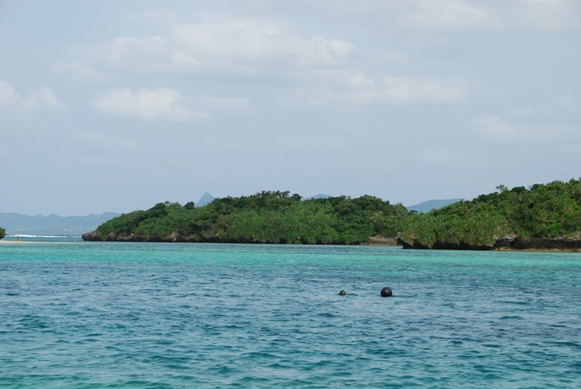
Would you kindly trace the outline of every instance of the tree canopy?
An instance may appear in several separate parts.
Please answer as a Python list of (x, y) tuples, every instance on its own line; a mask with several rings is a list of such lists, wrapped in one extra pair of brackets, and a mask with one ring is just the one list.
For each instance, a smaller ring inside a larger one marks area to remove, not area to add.
[(5, 229), (0, 227), (0, 239), (4, 238), (5, 236), (5, 231), (6, 233)]
[(428, 213), (415, 215), (409, 218), (403, 224), (398, 238), (405, 245), (427, 248), (462, 248), (466, 247), (477, 248), (491, 248), (497, 241), (510, 237), (517, 237), (522, 240), (543, 239), (579, 239), (581, 232), (581, 180), (572, 179), (568, 182), (556, 181), (546, 184), (535, 184), (527, 188), (521, 186), (510, 189), (503, 185), (497, 186), (497, 192), (479, 196), (471, 201), (462, 201)]
[(393, 205), (379, 198), (367, 195), (355, 199), (345, 196), (303, 200), (301, 196), (287, 191), (263, 191), (250, 196), (218, 198), (206, 206), (197, 208), (190, 202), (183, 206), (178, 203), (159, 203), (147, 210), (140, 210), (118, 216), (98, 227), (92, 237), (103, 240), (164, 241), (267, 243), (320, 244), (358, 244), (366, 242), (374, 235), (395, 236), (402, 222), (408, 215), (406, 208), (400, 204)]
[(496, 192), (479, 196), (471, 201), (461, 201), (425, 214), (410, 212), (401, 204), (392, 204), (379, 198), (367, 195), (356, 198), (344, 196), (303, 200), (300, 195), (277, 191), (263, 191), (250, 196), (217, 198), (204, 207), (196, 207), (192, 201), (183, 206), (178, 203), (159, 203), (147, 210), (139, 210), (119, 216), (101, 225), (92, 233), (84, 235), (84, 239), (93, 240), (218, 242), (243, 243), (338, 244), (359, 244), (369, 242), (372, 236), (396, 237), (405, 248), (487, 249), (498, 248), (500, 243), (543, 239), (547, 241), (570, 240), (568, 248), (581, 249), (581, 180), (572, 179), (568, 182), (554, 181), (547, 184), (535, 184), (527, 188), (517, 187), (510, 189), (503, 185), (498, 186)]

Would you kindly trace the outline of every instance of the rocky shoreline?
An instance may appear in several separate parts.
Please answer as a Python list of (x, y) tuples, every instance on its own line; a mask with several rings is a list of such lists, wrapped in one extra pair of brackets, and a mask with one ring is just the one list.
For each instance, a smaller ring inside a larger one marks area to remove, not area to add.
[[(231, 243), (257, 243), (250, 241), (237, 241), (225, 242), (217, 236), (210, 236), (200, 239), (192, 235), (186, 235), (175, 232), (166, 236), (160, 237), (152, 237), (146, 240), (139, 236), (132, 233), (110, 233), (104, 239), (95, 231), (81, 235), (84, 241), (128, 242), (183, 242), (185, 243), (190, 242), (212, 243), (212, 242)], [(391, 246), (400, 246), (396, 238), (378, 235), (369, 238), (369, 240), (362, 245)], [(279, 243), (284, 245), (284, 242)]]
[[(491, 245), (472, 245), (464, 243), (452, 244), (445, 242), (437, 242), (431, 247), (427, 247), (416, 242), (410, 244), (396, 238), (381, 236), (374, 236), (362, 245), (379, 246), (401, 246), (405, 249), (444, 250), (468, 250), (491, 251), (534, 251), (557, 252), (581, 252), (581, 238), (577, 237), (569, 238), (530, 238), (526, 239), (519, 237), (509, 236), (497, 239), (495, 243)], [(132, 242), (144, 242), (144, 239), (134, 234), (123, 234), (111, 233), (103, 240), (95, 231), (81, 235), (84, 241)], [(147, 242), (175, 242), (190, 243), (194, 242), (209, 243), (220, 241), (217, 237), (210, 237), (200, 240), (191, 235), (182, 235), (177, 233), (173, 233), (163, 237), (157, 237), (147, 240)], [(229, 242), (232, 243), (253, 243), (251, 242)]]
[(104, 240), (97, 232), (93, 231), (82, 235), (82, 239), (85, 241), (95, 241), (118, 242), (210, 242), (217, 241), (210, 238), (203, 240), (196, 239), (193, 235), (186, 235), (177, 233), (173, 233), (163, 237), (155, 236), (145, 240), (141, 237), (132, 233), (129, 234), (125, 233), (109, 233)]
[(509, 236), (497, 239), (495, 243), (491, 245), (472, 245), (465, 243), (461, 243), (435, 242), (432, 247), (427, 247), (417, 242), (407, 243), (400, 239), (397, 239), (399, 245), (403, 246), (404, 249), (429, 249), (452, 250), (467, 250), (494, 251), (535, 251), (558, 252), (581, 252), (581, 239), (577, 236), (570, 238), (560, 237), (562, 238), (524, 238), (516, 236)]

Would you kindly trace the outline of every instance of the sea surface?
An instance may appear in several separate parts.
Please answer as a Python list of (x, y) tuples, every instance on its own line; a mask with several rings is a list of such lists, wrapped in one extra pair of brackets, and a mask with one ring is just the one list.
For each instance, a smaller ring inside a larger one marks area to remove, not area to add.
[[(82, 242), (79, 238), (55, 239), (27, 239), (30, 243), (0, 243), (0, 387), (5, 388), (504, 388), (581, 388), (581, 253), (480, 252), (468, 251), (419, 251), (390, 247), (123, 243)], [(393, 290), (393, 298), (380, 298), (380, 290), (387, 286)], [(348, 295), (338, 295), (343, 288)]]

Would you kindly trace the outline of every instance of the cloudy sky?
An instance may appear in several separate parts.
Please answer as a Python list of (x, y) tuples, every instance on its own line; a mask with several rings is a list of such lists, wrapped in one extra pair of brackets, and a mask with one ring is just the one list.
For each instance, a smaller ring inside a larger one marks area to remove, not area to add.
[(288, 190), (306, 197), (318, 194), (359, 196), (367, 193), (405, 206), (431, 199), (466, 198), (495, 191), (497, 184), (512, 187), (581, 177), (581, 2), (577, 0), (308, 0), (156, 1), (0, 0), (0, 136), (1, 192), (0, 211), (63, 216), (146, 209), (161, 201), (196, 202), (206, 191), (217, 197), (249, 195), (262, 190)]

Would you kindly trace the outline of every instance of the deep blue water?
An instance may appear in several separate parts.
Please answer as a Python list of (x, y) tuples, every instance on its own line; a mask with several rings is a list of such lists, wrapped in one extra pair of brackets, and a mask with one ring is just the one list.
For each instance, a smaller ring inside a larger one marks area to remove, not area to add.
[[(68, 242), (0, 245), (0, 388), (343, 388), (424, 387), (447, 388), (493, 387), (516, 388), (581, 387), (581, 254), (404, 250), (391, 247), (355, 247), (187, 244), (88, 243)], [(385, 286), (392, 288), (395, 297), (381, 298), (379, 292)], [(348, 295), (337, 295), (342, 288)]]

